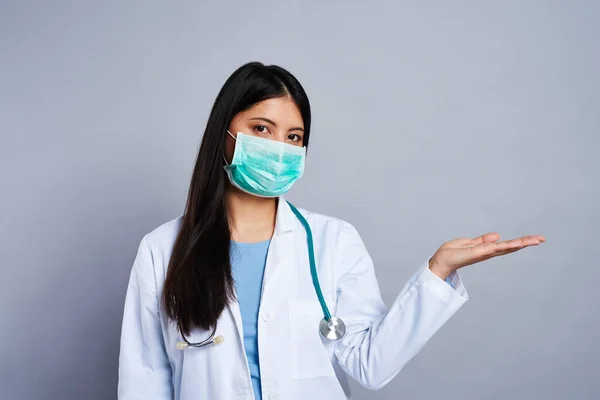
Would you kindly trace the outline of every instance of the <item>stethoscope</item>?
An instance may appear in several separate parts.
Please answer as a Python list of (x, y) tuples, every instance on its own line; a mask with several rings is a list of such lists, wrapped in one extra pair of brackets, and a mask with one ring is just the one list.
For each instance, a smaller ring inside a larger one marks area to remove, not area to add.
[[(322, 336), (329, 340), (337, 340), (342, 338), (346, 332), (346, 327), (343, 321), (338, 317), (332, 316), (330, 312), (323, 296), (318, 278), (314, 253), (314, 247), (312, 231), (307, 221), (295, 206), (288, 202), (292, 211), (305, 228), (307, 239), (307, 244), (309, 257), (310, 269), (313, 285), (317, 295), (324, 317), (319, 324), (319, 330)], [(189, 347), (203, 348), (215, 344), (220, 344), (225, 340), (221, 334), (215, 337), (216, 329), (216, 323), (209, 337), (201, 342), (193, 343), (189, 342), (185, 337), (185, 335), (181, 334), (183, 341), (176, 344), (177, 349), (183, 350)]]

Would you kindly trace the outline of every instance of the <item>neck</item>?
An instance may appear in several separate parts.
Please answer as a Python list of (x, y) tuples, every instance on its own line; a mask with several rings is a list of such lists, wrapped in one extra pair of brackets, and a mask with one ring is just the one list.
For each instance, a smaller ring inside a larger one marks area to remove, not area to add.
[(251, 195), (234, 188), (230, 187), (225, 196), (227, 206), (232, 237), (232, 240), (238, 242), (257, 242), (267, 240), (271, 238), (274, 230), (277, 207), (277, 198), (263, 198)]

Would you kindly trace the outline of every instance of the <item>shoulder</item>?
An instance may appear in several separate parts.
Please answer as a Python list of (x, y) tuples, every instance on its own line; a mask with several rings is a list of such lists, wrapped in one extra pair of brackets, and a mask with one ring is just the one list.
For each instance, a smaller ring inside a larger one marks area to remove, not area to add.
[(174, 243), (178, 234), (181, 224), (182, 216), (164, 223), (145, 234), (141, 240), (133, 267), (133, 272), (141, 281), (150, 282), (154, 282), (152, 287), (159, 290), (166, 275), (166, 271)]
[(176, 218), (162, 224), (145, 234), (142, 239), (139, 247), (138, 254), (146, 254), (146, 260), (148, 264), (152, 264), (156, 270), (155, 273), (163, 275), (170, 258), (173, 247), (181, 226), (182, 216)]
[(159, 248), (172, 246), (179, 232), (180, 226), (181, 226), (182, 216), (176, 218), (162, 224), (152, 230), (145, 235), (143, 239), (151, 249), (155, 248)]
[(351, 223), (340, 218), (316, 212), (306, 210), (302, 208), (297, 208), (307, 220), (309, 223), (314, 233), (318, 232), (320, 235), (328, 237), (335, 240), (336, 244), (341, 245), (345, 244), (349, 240), (351, 241), (360, 240), (360, 237), (355, 227)]
[(372, 268), (372, 264), (370, 256), (363, 241), (356, 228), (349, 222), (339, 218), (309, 211), (302, 209), (298, 209), (310, 225), (314, 239), (315, 250), (325, 259), (329, 261), (324, 264), (336, 266), (331, 270), (335, 270), (334, 275), (342, 276), (357, 265), (361, 268)]

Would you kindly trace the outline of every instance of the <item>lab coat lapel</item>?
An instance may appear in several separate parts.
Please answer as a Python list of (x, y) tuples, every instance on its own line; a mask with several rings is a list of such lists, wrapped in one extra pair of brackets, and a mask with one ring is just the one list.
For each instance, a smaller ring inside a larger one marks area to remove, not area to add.
[(230, 302), (228, 306), (229, 311), (233, 319), (237, 329), (237, 333), (240, 340), (242, 344), (244, 343), (243, 330), (241, 312), (237, 298), (237, 293), (235, 299)]
[[(294, 230), (296, 226), (296, 218), (288, 204), (282, 196), (278, 200), (278, 204), (274, 234), (269, 247), (261, 291), (261, 297), (268, 280), (273, 274), (279, 265), (289, 263), (289, 260), (294, 260)], [(229, 303), (228, 308), (237, 328), (237, 332), (242, 344), (244, 342), (241, 312), (236, 294), (236, 298)]]
[(278, 200), (278, 206), (274, 234), (269, 247), (263, 280), (262, 291), (279, 266), (289, 264), (290, 261), (294, 259), (294, 253), (295, 249), (294, 242), (295, 240), (294, 231), (297, 225), (296, 218), (288, 204), (284, 198), (280, 197)]

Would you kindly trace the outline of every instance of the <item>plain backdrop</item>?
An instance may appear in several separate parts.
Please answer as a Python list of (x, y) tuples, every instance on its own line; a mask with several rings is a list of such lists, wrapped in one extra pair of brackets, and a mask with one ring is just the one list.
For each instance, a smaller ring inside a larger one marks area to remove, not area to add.
[(168, 1), (0, 1), (0, 397), (4, 400), (115, 399), (121, 319), (127, 281), (139, 241), (145, 233), (182, 213), (193, 164), (211, 105), (225, 79), (241, 64), (254, 60), (281, 65), (295, 74), (307, 89), (313, 108), (314, 121), (306, 174), (287, 197), (301, 207), (341, 218), (355, 224), (373, 257), (384, 298), (389, 304), (414, 270), (446, 240), (496, 231), (505, 239), (528, 234), (545, 234), (547, 244), (461, 270), (471, 299), (388, 386), (375, 393), (355, 385), (355, 399), (600, 399), (600, 300), (598, 258), (600, 143), (600, 2), (596, 1)]

